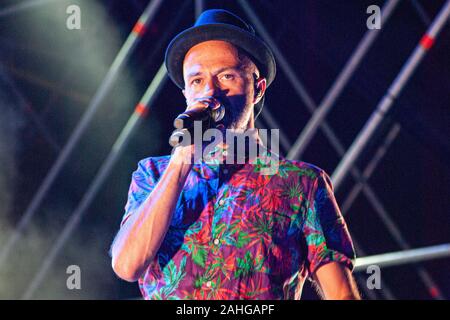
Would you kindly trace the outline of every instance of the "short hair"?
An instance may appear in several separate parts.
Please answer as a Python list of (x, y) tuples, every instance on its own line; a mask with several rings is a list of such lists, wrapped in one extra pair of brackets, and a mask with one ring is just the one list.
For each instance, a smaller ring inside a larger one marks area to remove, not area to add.
[(256, 75), (256, 79), (260, 77), (260, 72), (258, 67), (251, 55), (245, 50), (241, 48), (236, 46), (238, 54), (238, 59), (242, 65), (244, 69), (249, 69), (252, 73)]

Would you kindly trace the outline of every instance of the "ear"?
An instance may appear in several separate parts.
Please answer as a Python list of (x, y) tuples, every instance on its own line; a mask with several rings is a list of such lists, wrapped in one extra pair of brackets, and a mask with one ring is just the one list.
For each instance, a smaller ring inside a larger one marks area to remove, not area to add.
[(264, 95), (266, 88), (267, 81), (266, 78), (262, 77), (261, 78), (255, 79), (255, 91), (253, 104), (257, 104), (262, 98)]

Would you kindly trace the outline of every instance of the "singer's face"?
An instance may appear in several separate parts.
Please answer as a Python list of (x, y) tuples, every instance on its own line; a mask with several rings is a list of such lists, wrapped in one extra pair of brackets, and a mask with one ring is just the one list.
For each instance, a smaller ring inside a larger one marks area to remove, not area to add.
[(213, 40), (200, 43), (190, 49), (184, 58), (183, 69), (185, 88), (182, 93), (185, 95), (188, 107), (194, 105), (198, 100), (211, 97), (216, 99), (225, 106), (225, 116), (221, 122), (227, 128), (236, 128), (245, 129), (253, 126), (253, 121), (252, 114), (255, 101), (254, 88), (254, 76), (259, 74), (257, 69), (253, 62), (241, 53), (238, 50), (234, 45), (224, 41), (217, 41)]

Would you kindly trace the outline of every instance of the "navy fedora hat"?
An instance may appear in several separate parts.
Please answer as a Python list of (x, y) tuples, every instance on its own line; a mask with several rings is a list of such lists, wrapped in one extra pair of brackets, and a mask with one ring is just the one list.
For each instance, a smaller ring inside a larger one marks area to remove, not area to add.
[(193, 27), (186, 29), (173, 38), (166, 49), (165, 58), (165, 64), (169, 75), (173, 82), (180, 88), (184, 89), (183, 67), (183, 63), (186, 53), (194, 46), (199, 43), (211, 40), (221, 40), (229, 42), (245, 51), (258, 68), (262, 76), (266, 78), (267, 82), (267, 87), (271, 84), (275, 77), (276, 71), (276, 65), (274, 56), (269, 46), (255, 34), (253, 27), (234, 14), (226, 10), (220, 9), (211, 9), (203, 12), (198, 18)]

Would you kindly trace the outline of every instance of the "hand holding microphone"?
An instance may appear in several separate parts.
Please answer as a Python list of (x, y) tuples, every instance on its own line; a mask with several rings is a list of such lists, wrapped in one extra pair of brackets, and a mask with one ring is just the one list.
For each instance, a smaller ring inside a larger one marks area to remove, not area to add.
[(225, 109), (221, 103), (215, 99), (208, 98), (210, 99), (205, 99), (198, 102), (192, 107), (187, 110), (178, 116), (174, 121), (174, 127), (177, 129), (189, 128), (193, 126), (194, 121), (203, 121), (212, 120), (213, 122), (217, 122), (223, 119), (225, 113)]
[(196, 103), (187, 108), (187, 110), (178, 116), (174, 121), (174, 127), (179, 130), (174, 131), (169, 140), (169, 144), (173, 147), (177, 146), (185, 133), (194, 126), (194, 121), (200, 121), (204, 122), (208, 121), (217, 122), (223, 119), (225, 112), (225, 108), (217, 99), (208, 97), (200, 100)]

